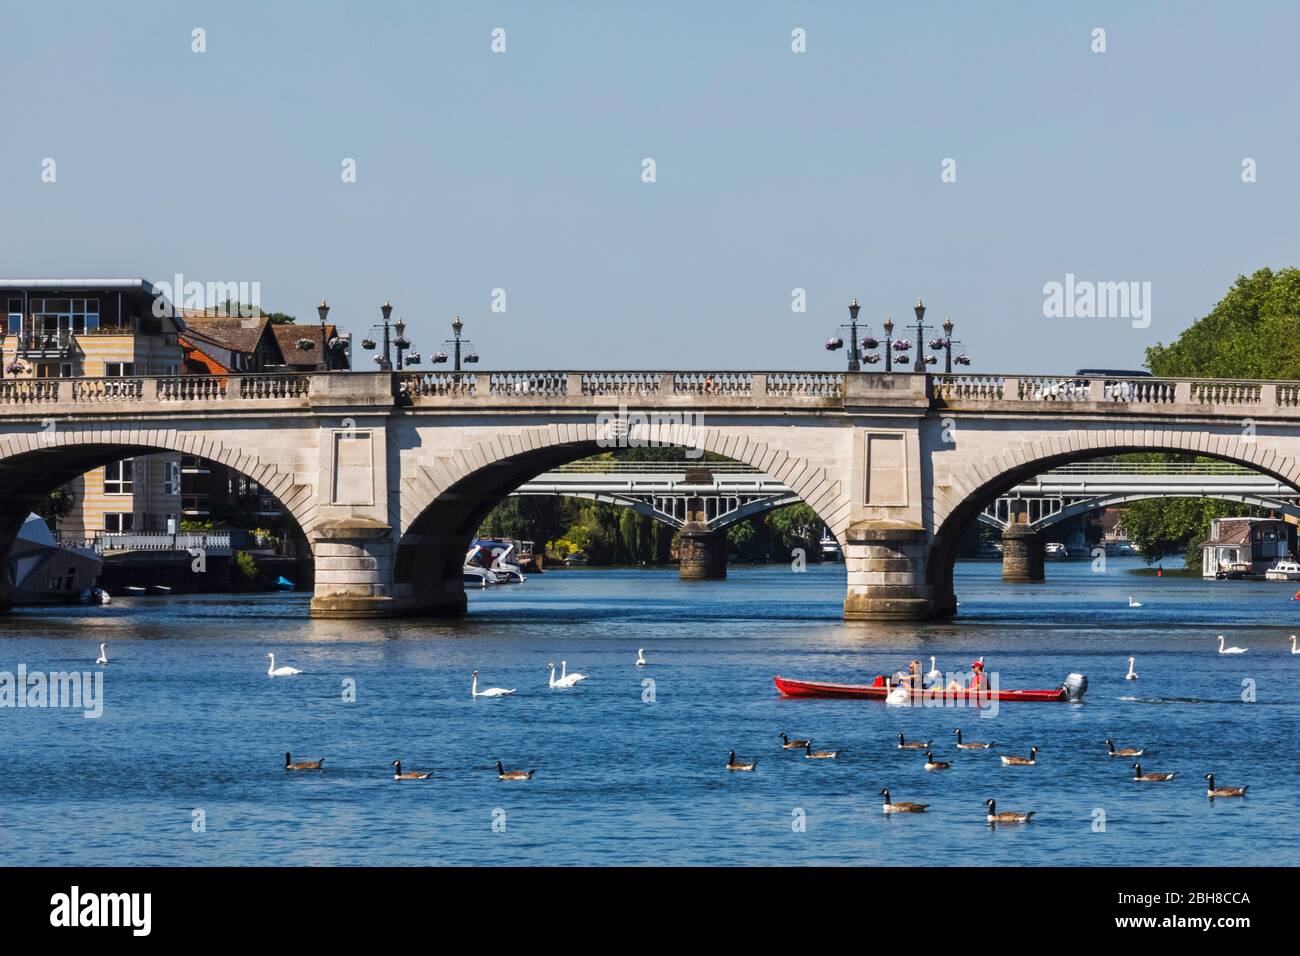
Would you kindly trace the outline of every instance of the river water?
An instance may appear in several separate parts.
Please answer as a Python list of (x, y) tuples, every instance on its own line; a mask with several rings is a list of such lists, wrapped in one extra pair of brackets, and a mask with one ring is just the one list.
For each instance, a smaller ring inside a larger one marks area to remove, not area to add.
[[(1204, 865), (1300, 863), (1296, 841), (1300, 664), (1286, 642), (1300, 621), (1292, 586), (1135, 575), (1136, 559), (1113, 559), (1100, 575), (1086, 562), (1050, 564), (1043, 585), (1003, 585), (996, 562), (959, 563), (955, 582), (961, 616), (953, 622), (902, 625), (848, 624), (840, 620), (843, 566), (733, 568), (724, 582), (681, 582), (673, 570), (559, 570), (470, 597), (470, 614), (458, 621), (311, 621), (305, 594), (118, 599), (108, 608), (18, 609), (0, 618), (0, 672), (93, 670), (100, 640), (108, 643), (101, 717), (87, 720), (79, 709), (0, 708), (0, 822), (6, 865), (31, 864), (963, 864)], [(981, 654), (1005, 687), (1052, 688), (1073, 670), (1091, 680), (1084, 704), (1003, 704), (994, 715), (966, 709), (890, 708), (879, 702), (783, 700), (774, 692), (772, 674), (859, 682), (933, 654), (941, 671), (964, 669)], [(1106, 739), (1147, 748), (1143, 770), (1178, 772), (1169, 784), (1134, 783), (1128, 761), (1106, 756)], [(838, 760), (810, 761), (778, 747), (781, 730), (845, 752)], [(1028, 826), (988, 828), (983, 802), (992, 796), (1002, 809), (1036, 811)], [(927, 774), (920, 753), (894, 747), (899, 732), (924, 740), (954, 769)], [(563, 659), (590, 678), (570, 691), (551, 691), (546, 664)], [(880, 810), (882, 785), (898, 800), (930, 803), (926, 814), (887, 818)], [(1247, 799), (1207, 801), (1203, 776), (1209, 770), (1220, 784), (1251, 786)], [(487, 685), (518, 689), (511, 698), (470, 699), (471, 670)], [(969, 739), (998, 741), (994, 751), (957, 753), (951, 731), (960, 725)], [(324, 773), (284, 772), (284, 751), (299, 759), (326, 758)], [(1002, 767), (998, 753), (1022, 753), (1041, 747), (1038, 767)], [(394, 759), (435, 774), (429, 781), (393, 781)], [(525, 784), (497, 780), (497, 761), (538, 772)], [(274, 680), (266, 675), (268, 651), (304, 673)], [(759, 763), (752, 775), (723, 769), (731, 748)], [(1219, 657), (1219, 633), (1249, 653)], [(1128, 655), (1136, 656), (1139, 681), (1124, 681)], [(637, 647), (645, 647), (649, 666), (634, 667)]]

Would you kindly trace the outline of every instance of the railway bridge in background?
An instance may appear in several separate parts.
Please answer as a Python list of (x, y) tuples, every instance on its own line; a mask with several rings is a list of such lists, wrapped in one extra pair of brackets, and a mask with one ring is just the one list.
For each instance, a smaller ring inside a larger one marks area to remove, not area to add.
[[(462, 612), (466, 605), (460, 570), (468, 542), (489, 510), (515, 490), (558, 467), (616, 446), (661, 445), (711, 452), (754, 468), (809, 505), (841, 545), (848, 574), (843, 614), (850, 619), (924, 619), (956, 612), (951, 573), (962, 534), (994, 501), (1033, 478), (1067, 465), (1130, 452), (1175, 452), (1235, 463), (1293, 490), (1300, 481), (1300, 383), (1187, 379), (1116, 379), (1026, 375), (704, 371), (339, 372), (299, 374), (0, 380), (0, 554), (7, 554), (23, 520), (45, 494), (85, 471), (125, 457), (172, 450), (225, 464), (260, 483), (297, 522), (312, 549), (316, 567), (312, 614), (333, 618)], [(1003, 534), (1009, 548), (1031, 547), (1036, 530), (1011, 526)]]

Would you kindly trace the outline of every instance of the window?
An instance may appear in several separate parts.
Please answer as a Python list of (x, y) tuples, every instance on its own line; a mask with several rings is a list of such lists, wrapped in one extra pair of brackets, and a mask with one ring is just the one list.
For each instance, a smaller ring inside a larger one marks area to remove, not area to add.
[(165, 376), (175, 376), (179, 374), (179, 367), (178, 363), (168, 362), (162, 364), (162, 374)]
[(79, 333), (98, 328), (100, 319), (98, 299), (76, 298), (47, 298), (30, 300), (30, 311), (33, 318), (33, 329), (44, 334), (53, 334), (61, 331)]
[(181, 466), (179, 461), (164, 461), (163, 490), (163, 495), (179, 495), (181, 490)]
[(134, 464), (133, 458), (120, 461), (113, 462), (105, 466), (104, 477), (104, 493), (111, 495), (133, 494)]
[(7, 329), (9, 334), (16, 334), (21, 333), (23, 312), (22, 299), (18, 298), (10, 298), (8, 302)]
[(132, 376), (135, 374), (133, 362), (106, 362), (104, 374), (107, 377), (121, 377)]
[(105, 531), (108, 533), (118, 533), (129, 532), (134, 529), (134, 513), (104, 513)]

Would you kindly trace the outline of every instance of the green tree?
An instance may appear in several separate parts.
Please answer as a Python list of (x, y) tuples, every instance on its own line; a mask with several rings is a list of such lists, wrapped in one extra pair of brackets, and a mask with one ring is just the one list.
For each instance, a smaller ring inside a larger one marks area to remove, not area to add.
[(1199, 567), (1201, 558), (1200, 547), (1208, 537), (1212, 518), (1263, 514), (1260, 509), (1245, 505), (1203, 498), (1173, 498), (1138, 501), (1129, 506), (1120, 520), (1121, 528), (1142, 554), (1149, 565), (1167, 556), (1183, 555), (1185, 566), (1190, 568)]

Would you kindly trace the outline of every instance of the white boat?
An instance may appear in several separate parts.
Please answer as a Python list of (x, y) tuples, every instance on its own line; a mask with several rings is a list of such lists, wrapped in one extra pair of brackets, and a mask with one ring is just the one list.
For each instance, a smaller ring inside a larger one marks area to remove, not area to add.
[(43, 519), (32, 512), (20, 528), (9, 554), (5, 567), (0, 568), (12, 585), (12, 604), (20, 605), (78, 602), (82, 592), (93, 588), (102, 567), (102, 559), (93, 550), (65, 545), (56, 540)]
[(822, 537), (819, 543), (820, 550), (824, 561), (840, 561), (843, 557), (842, 550), (838, 542), (834, 537), (830, 535), (829, 530), (825, 529)]
[(466, 564), (463, 568), (462, 580), (465, 585), (473, 587), (484, 588), (499, 583), (496, 575), (488, 569), (477, 565)]
[(1287, 559), (1281, 559), (1265, 572), (1265, 580), (1276, 581), (1300, 581), (1300, 562)]
[(1058, 542), (1049, 542), (1045, 545), (1044, 552), (1044, 558), (1051, 560), (1064, 560), (1069, 558), (1069, 552), (1065, 544)]

